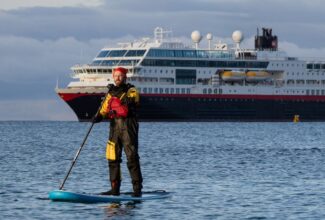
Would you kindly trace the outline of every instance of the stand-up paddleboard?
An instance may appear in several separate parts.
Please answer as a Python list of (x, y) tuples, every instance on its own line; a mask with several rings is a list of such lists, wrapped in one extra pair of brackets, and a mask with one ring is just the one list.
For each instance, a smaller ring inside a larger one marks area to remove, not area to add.
[(141, 197), (133, 197), (132, 198), (131, 193), (121, 193), (120, 196), (114, 196), (98, 195), (94, 194), (78, 193), (71, 192), (60, 190), (54, 190), (56, 191), (51, 191), (49, 194), (49, 199), (53, 201), (71, 202), (80, 203), (104, 203), (130, 201), (140, 201), (149, 200), (162, 199), (167, 198), (171, 196), (171, 193), (163, 191), (143, 192)]

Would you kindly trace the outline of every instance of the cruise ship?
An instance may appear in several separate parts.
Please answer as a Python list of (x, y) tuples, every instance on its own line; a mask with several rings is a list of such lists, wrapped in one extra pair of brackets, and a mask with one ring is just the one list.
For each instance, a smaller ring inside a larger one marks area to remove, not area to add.
[[(65, 88), (56, 88), (57, 94), (69, 105), (76, 115), (79, 121), (90, 121), (99, 107), (103, 98), (107, 92), (107, 86), (113, 83), (112, 69), (118, 66), (126, 67), (129, 71), (127, 77), (128, 82), (136, 86), (141, 95), (139, 117), (140, 121), (291, 121), (298, 118), (302, 121), (325, 121), (325, 62), (315, 60), (310, 61), (288, 56), (285, 52), (278, 49), (278, 37), (272, 34), (272, 28), (262, 28), (261, 33), (258, 29), (255, 38), (255, 48), (249, 49), (242, 48), (243, 33), (237, 30), (233, 32), (231, 44), (214, 40), (211, 32), (203, 37), (199, 31), (192, 31), (191, 36), (192, 42), (186, 44), (172, 37), (171, 31), (156, 27), (152, 38), (148, 38), (126, 43), (120, 43), (115, 47), (104, 47), (89, 64), (76, 65), (71, 68), (73, 81)], [(205, 42), (205, 47), (201, 46)]]

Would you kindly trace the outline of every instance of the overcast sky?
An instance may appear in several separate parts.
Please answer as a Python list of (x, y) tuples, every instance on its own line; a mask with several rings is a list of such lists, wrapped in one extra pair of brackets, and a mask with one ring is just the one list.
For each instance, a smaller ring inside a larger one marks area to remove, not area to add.
[(214, 40), (229, 40), (234, 30), (241, 30), (246, 37), (242, 45), (253, 46), (253, 39), (257, 28), (270, 27), (279, 39), (279, 47), (285, 50), (292, 56), (325, 58), (325, 24), (324, 1), (317, 0), (168, 0), (32, 0), (0, 0), (0, 120), (76, 120), (75, 116), (66, 104), (53, 92), (58, 79), (60, 88), (66, 86), (70, 80), (69, 75), (71, 66), (78, 63), (89, 63), (103, 46), (135, 39), (152, 36), (153, 29), (157, 26), (165, 27), (173, 30), (174, 37), (189, 38), (192, 30), (198, 30), (203, 34), (210, 32), (214, 35)]

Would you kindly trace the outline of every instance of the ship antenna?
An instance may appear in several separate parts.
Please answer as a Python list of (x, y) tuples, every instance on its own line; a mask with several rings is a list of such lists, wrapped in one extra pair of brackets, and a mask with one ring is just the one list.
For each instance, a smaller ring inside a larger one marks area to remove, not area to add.
[(57, 77), (56, 84), (56, 89), (60, 88), (59, 87), (59, 79)]
[(83, 49), (81, 47), (80, 52), (80, 63), (82, 63), (83, 55)]

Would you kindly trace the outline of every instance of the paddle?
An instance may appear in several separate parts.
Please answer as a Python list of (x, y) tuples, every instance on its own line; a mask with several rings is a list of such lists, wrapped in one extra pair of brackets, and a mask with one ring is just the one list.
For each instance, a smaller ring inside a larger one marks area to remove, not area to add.
[(109, 93), (107, 93), (101, 103), (96, 113), (94, 118), (93, 119), (91, 125), (88, 130), (85, 137), (84, 137), (83, 141), (76, 154), (74, 158), (71, 163), (71, 165), (61, 185), (60, 186), (59, 190), (62, 190), (66, 181), (70, 174), (74, 165), (75, 165), (77, 159), (81, 151), (84, 146), (87, 139), (95, 123), (95, 119), (98, 115), (103, 104), (106, 98)]

